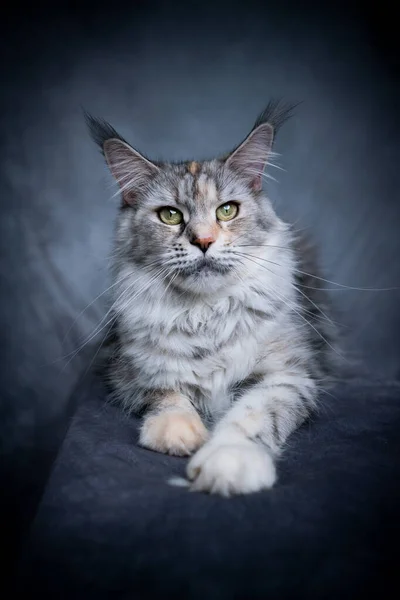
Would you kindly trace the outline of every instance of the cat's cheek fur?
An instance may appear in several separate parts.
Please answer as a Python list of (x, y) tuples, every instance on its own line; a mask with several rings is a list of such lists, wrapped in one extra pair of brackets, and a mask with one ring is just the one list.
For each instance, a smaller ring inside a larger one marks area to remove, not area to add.
[(194, 456), (190, 461), (187, 468), (187, 476), (191, 483), (191, 491), (205, 492), (217, 494), (227, 497), (235, 495), (252, 493), (271, 488), (276, 480), (276, 471), (273, 459), (264, 447), (244, 438), (239, 441), (228, 437), (212, 440), (206, 443)]

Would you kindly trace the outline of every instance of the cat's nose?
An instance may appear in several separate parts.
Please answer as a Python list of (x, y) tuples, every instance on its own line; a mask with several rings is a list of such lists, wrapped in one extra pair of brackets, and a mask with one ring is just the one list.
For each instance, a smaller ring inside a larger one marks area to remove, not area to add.
[(191, 241), (192, 244), (200, 248), (204, 254), (206, 253), (208, 249), (215, 240), (212, 236), (208, 236), (206, 237), (196, 238)]

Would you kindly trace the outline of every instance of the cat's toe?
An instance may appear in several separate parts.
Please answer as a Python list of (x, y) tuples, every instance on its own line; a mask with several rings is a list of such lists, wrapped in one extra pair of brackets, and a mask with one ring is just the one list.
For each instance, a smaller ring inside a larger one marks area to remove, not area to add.
[(194, 412), (176, 411), (170, 411), (146, 417), (141, 429), (139, 443), (143, 446), (152, 450), (173, 455), (181, 456), (185, 456), (189, 455), (202, 446), (208, 437), (208, 433), (198, 414)]
[(191, 490), (215, 493), (227, 497), (237, 494), (246, 494), (273, 487), (276, 479), (276, 472), (273, 460), (266, 450), (251, 442), (240, 444), (216, 444), (211, 441), (203, 446), (190, 461), (187, 468), (187, 477), (192, 481)]

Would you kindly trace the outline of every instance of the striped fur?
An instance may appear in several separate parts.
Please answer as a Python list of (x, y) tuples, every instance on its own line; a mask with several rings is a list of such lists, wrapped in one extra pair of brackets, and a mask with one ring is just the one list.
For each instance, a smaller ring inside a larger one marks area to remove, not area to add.
[[(252, 492), (272, 486), (276, 478), (274, 459), (291, 433), (317, 408), (319, 390), (326, 385), (334, 367), (333, 342), (335, 331), (327, 313), (329, 308), (321, 290), (310, 248), (294, 236), (290, 226), (279, 219), (261, 188), (261, 175), (271, 156), (275, 132), (290, 112), (278, 104), (270, 104), (244, 142), (227, 156), (201, 162), (153, 163), (128, 145), (111, 126), (88, 116), (89, 126), (119, 184), (123, 201), (117, 222), (113, 268), (115, 297), (110, 313), (112, 327), (106, 372), (112, 395), (126, 410), (144, 414), (141, 442), (147, 448), (178, 455), (193, 454), (187, 470), (192, 489), (226, 495)], [(182, 212), (183, 223), (169, 226), (161, 221), (157, 210), (166, 206)], [(216, 219), (217, 207), (238, 202), (238, 215), (229, 222)], [(205, 254), (195, 240), (213, 240)]]

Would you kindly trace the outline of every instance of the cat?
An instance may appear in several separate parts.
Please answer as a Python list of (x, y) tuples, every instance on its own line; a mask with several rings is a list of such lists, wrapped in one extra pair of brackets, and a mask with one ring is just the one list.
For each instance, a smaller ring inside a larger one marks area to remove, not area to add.
[(258, 118), (250, 133), (235, 149), (224, 156), (199, 162), (191, 160), (175, 163), (152, 161), (126, 142), (106, 121), (85, 115), (92, 136), (98, 144), (119, 187), (121, 203), (116, 225), (112, 270), (114, 300), (110, 312), (113, 331), (104, 373), (113, 396), (126, 410), (143, 416), (138, 443), (151, 451), (191, 457), (185, 471), (191, 490), (228, 495), (253, 493), (273, 486), (276, 480), (276, 461), (289, 435), (301, 425), (318, 406), (319, 395), (335, 371), (335, 348), (336, 330), (328, 314), (329, 303), (322, 290), (312, 247), (298, 237), (292, 227), (278, 217), (262, 187), (264, 169), (273, 155), (272, 148), (278, 129), (291, 116), (293, 107), (272, 100)]

